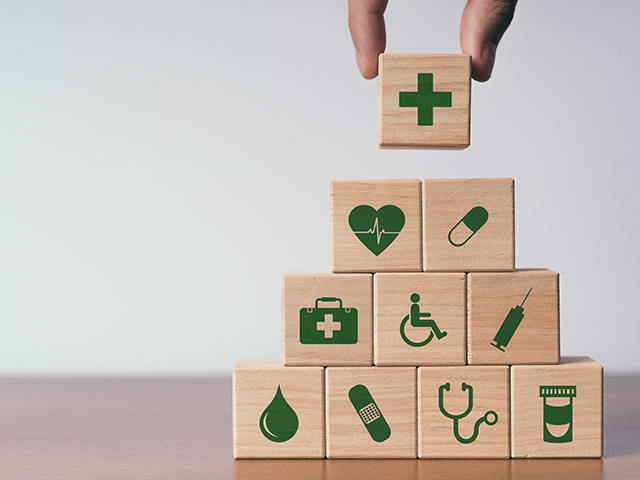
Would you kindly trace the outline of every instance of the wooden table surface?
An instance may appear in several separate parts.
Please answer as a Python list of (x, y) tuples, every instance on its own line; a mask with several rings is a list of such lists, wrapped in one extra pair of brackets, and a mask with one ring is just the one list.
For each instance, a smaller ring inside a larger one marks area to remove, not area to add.
[(0, 479), (173, 479), (340, 479), (365, 478), (369, 480), (409, 478), (530, 479), (574, 478), (582, 480), (640, 478), (640, 376), (605, 376), (605, 408), (604, 459), (564, 460), (232, 460), (231, 378), (0, 378)]

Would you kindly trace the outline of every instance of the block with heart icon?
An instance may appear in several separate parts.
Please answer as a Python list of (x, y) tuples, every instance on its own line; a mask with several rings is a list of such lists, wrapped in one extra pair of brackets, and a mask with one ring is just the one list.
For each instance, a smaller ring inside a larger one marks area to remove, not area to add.
[(406, 272), (422, 270), (422, 249), (421, 182), (417, 180), (370, 180), (368, 181), (332, 181), (330, 187), (330, 225), (331, 269), (335, 272), (376, 272), (387, 271)]
[(514, 180), (509, 178), (499, 179), (435, 179), (424, 180), (422, 190), (423, 200), (422, 205), (424, 236), (423, 240), (424, 264), (424, 271), (514, 271), (515, 264)]

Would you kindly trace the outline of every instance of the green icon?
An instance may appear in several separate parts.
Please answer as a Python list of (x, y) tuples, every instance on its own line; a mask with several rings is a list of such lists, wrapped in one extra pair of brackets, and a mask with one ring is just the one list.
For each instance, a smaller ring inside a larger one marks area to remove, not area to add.
[(418, 92), (399, 92), (399, 107), (418, 107), (418, 119), (417, 124), (420, 126), (433, 126), (433, 109), (437, 107), (452, 107), (452, 92), (433, 92), (433, 73), (418, 73)]
[[(303, 344), (356, 344), (358, 339), (357, 324), (358, 313), (356, 308), (343, 308), (341, 299), (333, 297), (322, 297), (315, 300), (315, 308), (304, 308), (300, 309), (300, 342)], [(319, 306), (320, 302), (339, 302), (339, 307), (333, 307)]]
[(286, 401), (282, 393), (279, 384), (277, 391), (272, 401), (263, 412), (260, 419), (260, 429), (264, 436), (269, 440), (275, 442), (285, 442), (293, 437), (297, 431), (298, 427), (298, 418), (296, 413)]
[(405, 223), (405, 216), (401, 209), (393, 205), (385, 205), (376, 211), (373, 207), (366, 205), (361, 205), (356, 207), (350, 212), (349, 219), (349, 224), (354, 233), (363, 244), (376, 256), (380, 255), (395, 239), (401, 231)]
[(487, 221), (489, 216), (488, 212), (483, 206), (476, 206), (469, 211), (450, 231), (448, 235), (449, 242), (454, 246), (458, 247), (462, 246), (468, 242)]
[(533, 288), (531, 287), (521, 304), (511, 309), (495, 336), (491, 345), (504, 352), (514, 334), (521, 322), (524, 316), (524, 311), (523, 306)]
[(349, 390), (349, 398), (351, 402), (373, 440), (377, 442), (383, 442), (389, 438), (391, 434), (391, 429), (383, 416), (369, 391), (365, 385), (356, 385)]
[[(400, 327), (400, 334), (405, 343), (414, 347), (419, 347), (427, 345), (432, 340), (435, 334), (438, 340), (439, 340), (446, 336), (447, 332), (441, 332), (436, 323), (435, 320), (431, 319), (431, 313), (426, 312), (424, 313), (420, 312), (420, 307), (418, 303), (421, 300), (419, 294), (413, 293), (410, 298), (413, 303), (410, 308), (410, 314), (405, 316), (402, 321)], [(431, 328), (429, 335), (426, 339), (420, 342), (411, 341), (406, 335), (405, 329), (406, 325), (409, 320), (411, 320), (411, 326), (419, 328)]]
[(439, 387), (439, 407), (442, 414), (448, 418), (453, 419), (453, 432), (456, 439), (461, 443), (468, 444), (474, 442), (478, 436), (480, 426), (483, 422), (490, 426), (495, 425), (498, 420), (498, 416), (496, 412), (492, 411), (487, 412), (475, 422), (474, 431), (471, 437), (467, 438), (461, 437), (459, 433), (459, 420), (468, 416), (473, 408), (473, 387), (465, 383), (462, 383), (462, 391), (468, 391), (468, 407), (462, 414), (456, 415), (451, 414), (444, 408), (444, 391), (450, 391), (450, 383), (447, 383)]
[[(551, 443), (567, 443), (572, 441), (573, 421), (573, 399), (577, 394), (577, 386), (540, 386), (540, 397), (544, 398), (543, 441)], [(549, 425), (558, 426), (566, 426), (566, 431), (562, 436), (553, 435), (549, 429)], [(565, 404), (562, 405), (553, 405), (548, 403), (549, 398), (569, 399), (561, 402)]]

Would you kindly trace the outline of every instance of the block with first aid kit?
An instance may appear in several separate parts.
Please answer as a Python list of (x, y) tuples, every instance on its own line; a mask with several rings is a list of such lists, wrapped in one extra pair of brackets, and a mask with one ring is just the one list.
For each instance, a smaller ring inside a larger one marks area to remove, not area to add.
[(423, 458), (428, 459), (485, 458), (602, 457), (603, 367), (587, 357), (560, 357), (559, 314), (559, 273), (544, 269), (515, 269), (514, 186), (513, 179), (452, 179), (448, 180), (399, 180), (333, 181), (330, 187), (330, 223), (331, 271), (289, 271), (282, 276), (283, 359), (242, 360), (234, 370), (234, 454), (235, 458)]

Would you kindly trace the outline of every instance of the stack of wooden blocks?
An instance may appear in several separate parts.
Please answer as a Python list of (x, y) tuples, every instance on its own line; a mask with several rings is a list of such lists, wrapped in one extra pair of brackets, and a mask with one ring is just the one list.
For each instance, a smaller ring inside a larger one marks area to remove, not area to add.
[(282, 280), (283, 359), (242, 359), (233, 372), (233, 402), (234, 456), (238, 458), (512, 458), (535, 457), (602, 457), (602, 367), (588, 357), (560, 357), (559, 324), (559, 273), (544, 269), (515, 269), (514, 186), (513, 179), (472, 179), (468, 180), (421, 180), (333, 181), (330, 188), (331, 271), (286, 272)]

